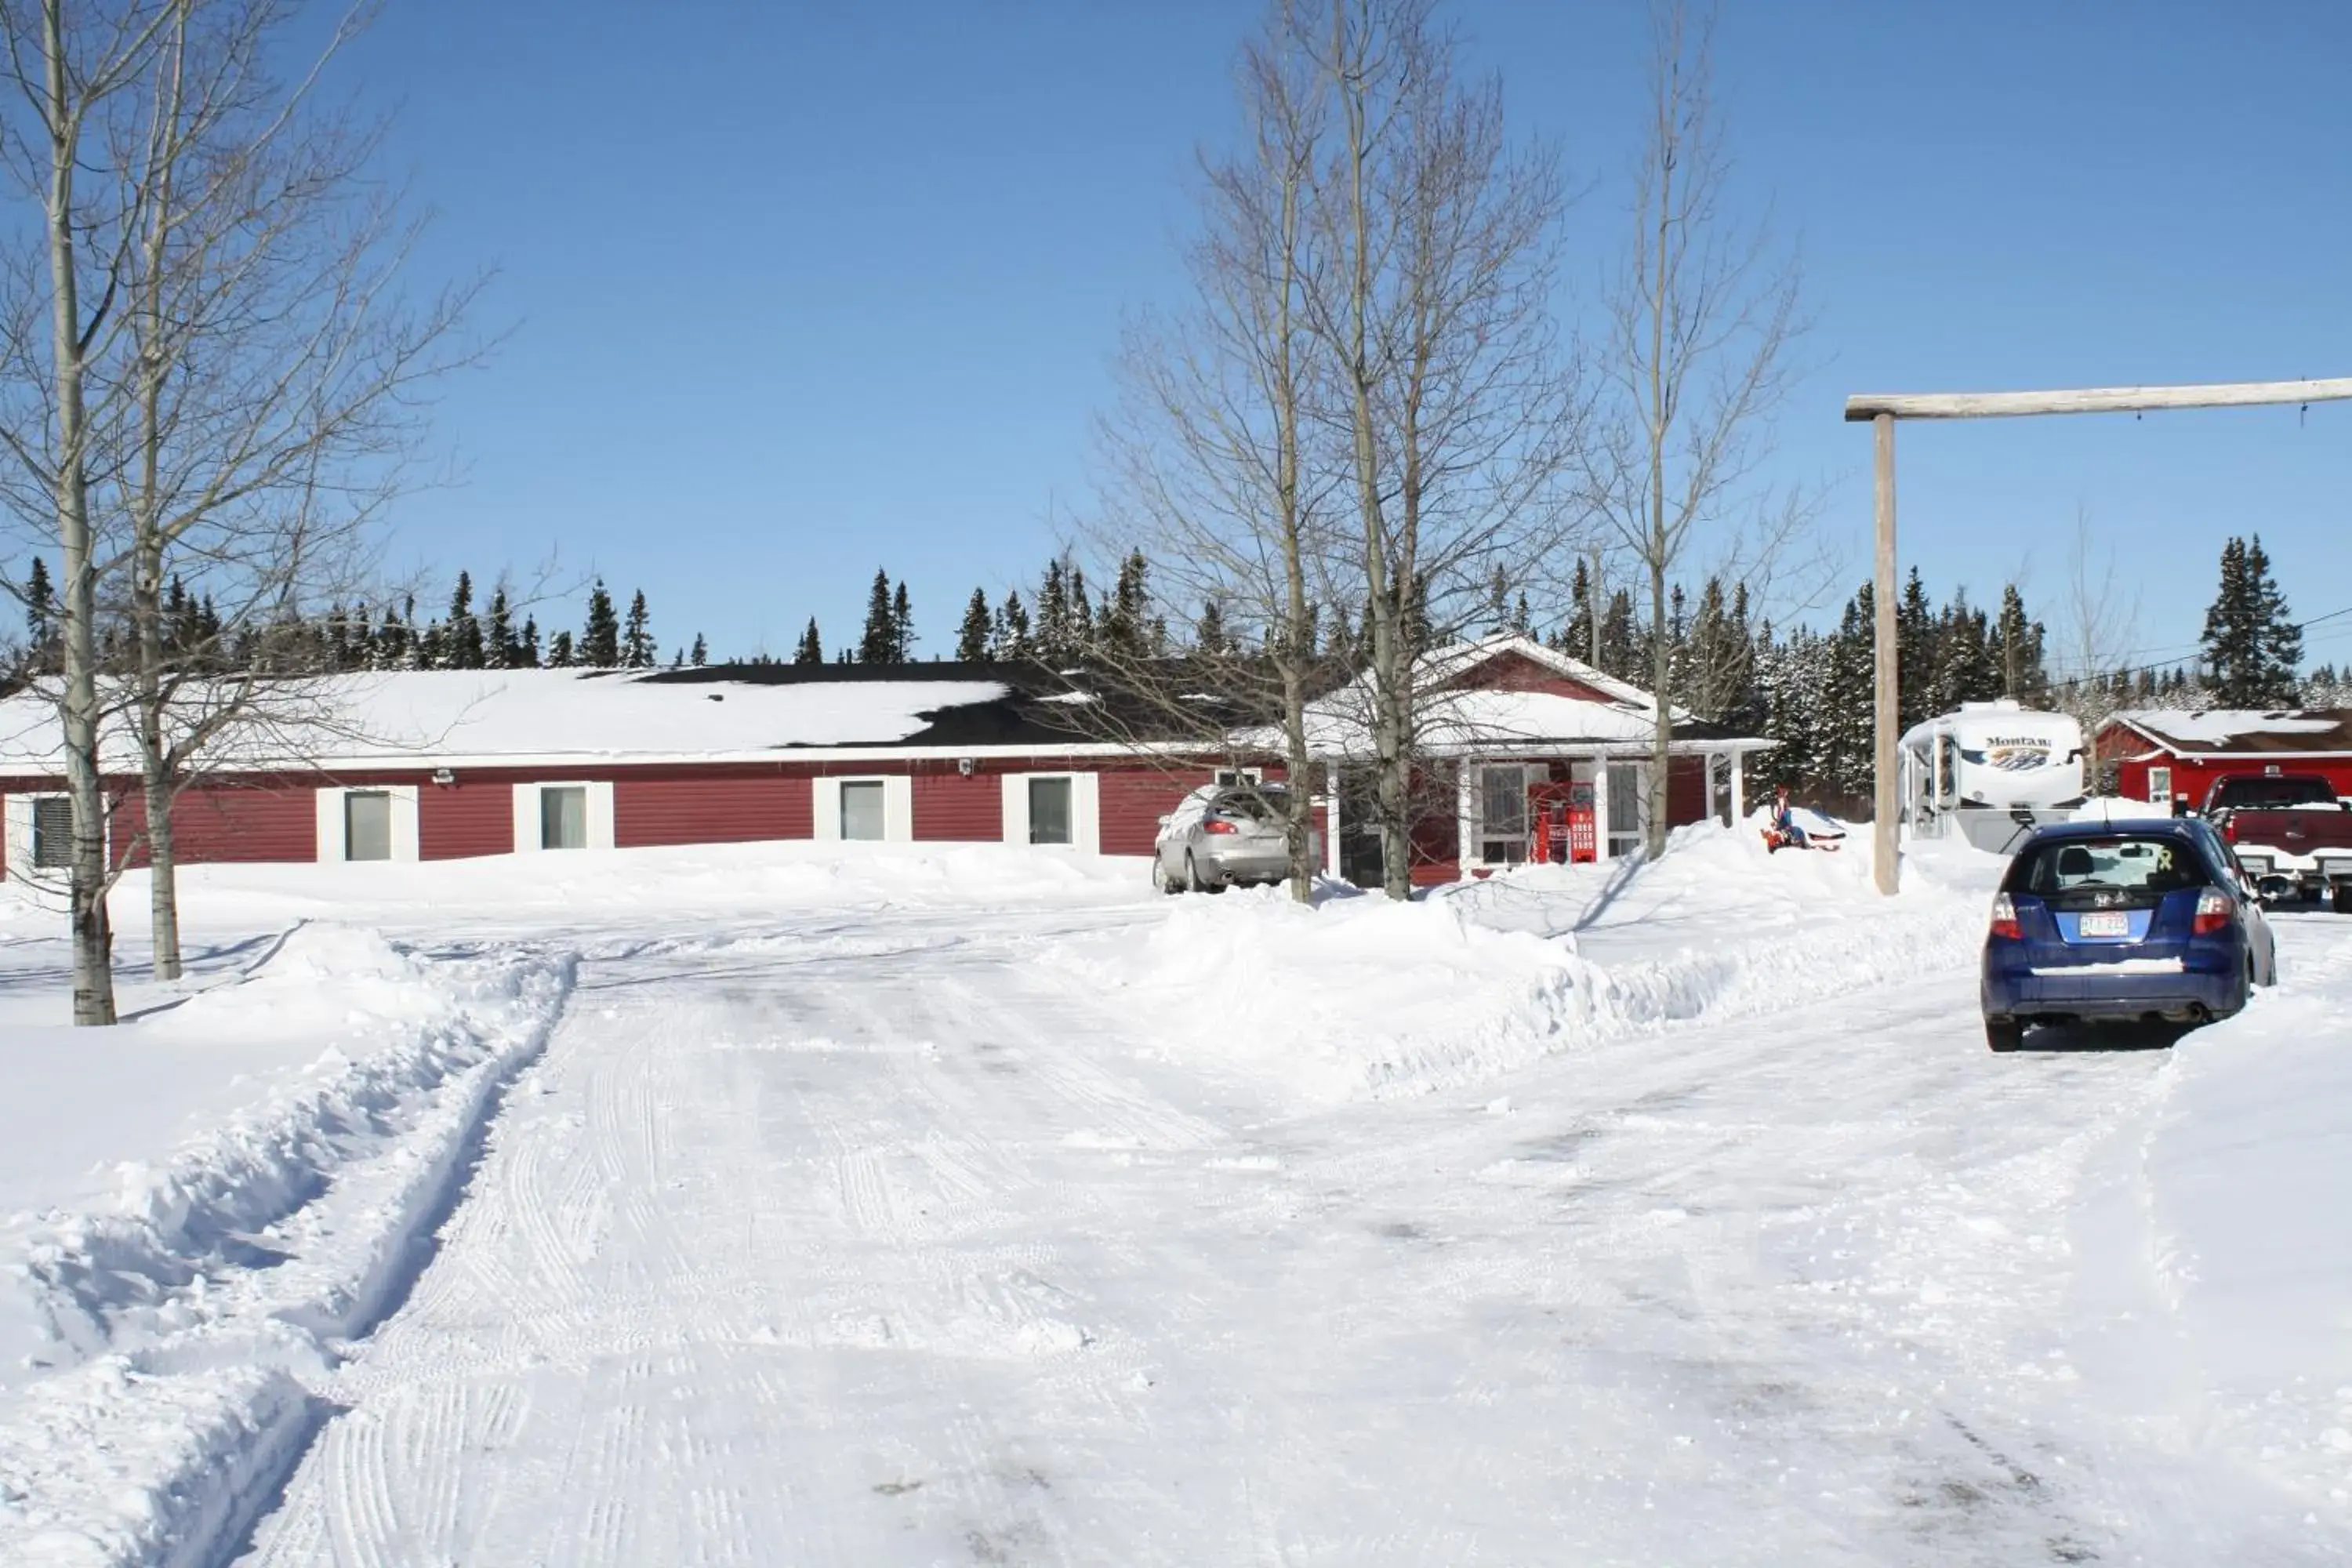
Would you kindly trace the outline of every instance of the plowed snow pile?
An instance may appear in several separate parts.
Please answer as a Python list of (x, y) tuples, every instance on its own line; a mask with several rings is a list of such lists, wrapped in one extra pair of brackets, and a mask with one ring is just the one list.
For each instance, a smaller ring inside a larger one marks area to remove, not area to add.
[[(501, 1085), (543, 1040), (570, 983), (571, 960), (523, 952), (437, 962), (394, 948), (373, 931), (299, 929), (256, 970), (97, 1040), (105, 1067), (84, 1074), (66, 1031), (11, 1031), (5, 1039), (12, 1091), (0, 1116), (0, 1562), (64, 1563), (204, 1562), (264, 1499), (318, 1418), (305, 1384), (374, 1323), (412, 1275)], [(89, 1163), (93, 1150), (120, 1154), (173, 1124), (184, 1134), (159, 1163)]]
[(1906, 891), (1891, 903), (1871, 889), (1868, 851), (1769, 853), (1756, 832), (1705, 825), (1681, 830), (1661, 861), (1525, 868), (1398, 903), (1372, 895), (1335, 896), (1306, 910), (1277, 889), (1187, 900), (1149, 934), (1095, 938), (1059, 955), (1082, 981), (1119, 996), (1165, 1053), (1273, 1078), (1293, 1094), (1321, 1102), (1466, 1085), (1582, 1042), (1694, 1022), (1746, 1016), (1969, 962), (1982, 941), (1985, 903), (2003, 861), (1962, 847), (1933, 845), (1906, 858)]

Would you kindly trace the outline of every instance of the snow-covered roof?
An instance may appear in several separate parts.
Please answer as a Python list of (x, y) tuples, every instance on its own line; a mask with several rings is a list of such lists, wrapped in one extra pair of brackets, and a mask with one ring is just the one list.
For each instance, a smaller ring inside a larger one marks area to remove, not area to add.
[(2352, 751), (2352, 710), (2135, 710), (2116, 712), (2111, 719), (2176, 752), (2313, 753)]
[[(1653, 738), (1656, 712), (1648, 693), (1525, 637), (1507, 634), (1424, 654), (1417, 665), (1419, 745), (1432, 752), (1504, 753), (1583, 745), (1620, 748), (1646, 743)], [(1370, 752), (1370, 686), (1366, 676), (1308, 705), (1309, 744), (1316, 751), (1354, 755)], [(1465, 683), (1478, 666), (1511, 654), (1596, 695), (1597, 700), (1548, 691), (1501, 689)], [(1716, 732), (1694, 737), (1691, 715), (1677, 708), (1674, 712), (1678, 750), (1712, 744), (1729, 749), (1759, 749), (1771, 742)]]
[[(391, 672), (337, 676), (289, 684), (271, 697), (268, 723), (242, 730), (209, 757), (211, 765), (282, 765), (291, 761), (339, 766), (609, 759), (756, 757), (786, 748), (889, 746), (906, 742), (929, 727), (929, 714), (1005, 698), (1004, 684), (967, 679), (866, 679), (777, 684), (728, 679), (666, 680), (632, 673), (568, 670)], [(25, 694), (0, 703), (0, 771), (52, 773), (62, 766), (57, 711), (47, 700)], [(107, 772), (135, 770), (131, 733), (120, 721), (108, 726), (103, 749)]]

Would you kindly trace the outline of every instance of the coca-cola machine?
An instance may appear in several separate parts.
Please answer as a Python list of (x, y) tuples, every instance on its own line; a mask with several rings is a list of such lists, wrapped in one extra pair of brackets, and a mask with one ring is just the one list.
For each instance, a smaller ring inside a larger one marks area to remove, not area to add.
[(1597, 859), (1597, 826), (1594, 811), (1593, 786), (1590, 782), (1553, 783), (1533, 784), (1529, 790), (1530, 816), (1536, 826), (1535, 859), (1545, 864), (1591, 863)]

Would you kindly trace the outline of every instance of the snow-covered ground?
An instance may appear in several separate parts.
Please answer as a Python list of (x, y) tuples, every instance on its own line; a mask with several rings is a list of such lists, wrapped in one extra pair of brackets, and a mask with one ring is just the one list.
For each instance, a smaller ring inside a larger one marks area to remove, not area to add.
[[(2283, 919), (2280, 991), (2167, 1053), (2084, 1037), (1997, 1058), (1977, 1025), (1972, 963), (1994, 860), (1931, 846), (1892, 905), (1869, 895), (1864, 855), (1763, 854), (1754, 835), (1694, 831), (1655, 868), (1536, 870), (1395, 907), (1336, 891), (1310, 912), (1268, 894), (1156, 899), (1135, 864), (1003, 851), (765, 846), (410, 867), (205, 868), (189, 892), (197, 979), (102, 1041), (59, 1028), (61, 952), (41, 910), (0, 910), (0, 1562), (248, 1563), (2308, 1563), (2352, 1558), (2352, 921)], [(134, 959), (139, 889), (118, 900)]]

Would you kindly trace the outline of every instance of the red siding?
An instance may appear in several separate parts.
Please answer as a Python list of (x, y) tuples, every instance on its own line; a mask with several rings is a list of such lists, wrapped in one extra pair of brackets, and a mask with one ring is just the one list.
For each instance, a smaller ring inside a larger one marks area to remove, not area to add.
[(1191, 792), (1213, 780), (1213, 769), (1182, 770), (1154, 768), (1126, 768), (1101, 771), (1099, 784), (1099, 816), (1100, 850), (1104, 855), (1150, 855), (1158, 834), (1160, 817), (1169, 814)]
[(1486, 689), (1551, 694), (1586, 701), (1610, 703), (1616, 700), (1592, 688), (1565, 677), (1517, 653), (1503, 653), (1475, 666), (1447, 685), (1450, 689)]
[(614, 833), (616, 847), (810, 838), (813, 835), (811, 784), (805, 778), (784, 778), (764, 769), (756, 774), (732, 776), (710, 773), (649, 778), (621, 773), (614, 786)]
[[(174, 800), (171, 813), (175, 859), (182, 864), (236, 862), (313, 862), (317, 855), (315, 790), (311, 786), (281, 783), (248, 788), (227, 786), (191, 788)], [(113, 831), (118, 855), (145, 828), (144, 801), (133, 795), (117, 803)], [(144, 864), (144, 849), (131, 858), (131, 864)]]
[(1668, 776), (1668, 801), (1667, 815), (1669, 826), (1681, 826), (1704, 820), (1709, 814), (1705, 758), (1694, 756), (1677, 756), (1670, 759)]
[(425, 784), (419, 791), (420, 857), (425, 860), (509, 853), (514, 847), (512, 779), (470, 776), (453, 785)]
[(954, 771), (918, 772), (911, 780), (913, 837), (919, 841), (961, 841), (1000, 842), (1003, 837), (1003, 774), (979, 771), (968, 778)]

